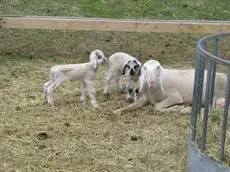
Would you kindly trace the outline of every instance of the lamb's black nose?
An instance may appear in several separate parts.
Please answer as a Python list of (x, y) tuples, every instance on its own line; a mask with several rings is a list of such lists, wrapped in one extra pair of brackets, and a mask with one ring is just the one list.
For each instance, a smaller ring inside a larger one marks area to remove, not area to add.
[(135, 73), (133, 69), (130, 70), (130, 75), (133, 76), (135, 75)]

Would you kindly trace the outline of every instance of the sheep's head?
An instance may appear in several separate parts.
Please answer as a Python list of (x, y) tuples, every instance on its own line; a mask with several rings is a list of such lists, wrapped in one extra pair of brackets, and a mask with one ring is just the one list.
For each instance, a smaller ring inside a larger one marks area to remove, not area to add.
[(146, 84), (148, 88), (156, 88), (161, 86), (161, 83), (163, 68), (159, 62), (155, 60), (148, 60), (147, 62), (143, 64), (142, 71), (141, 70), (140, 84), (141, 86), (140, 91)]
[(99, 50), (95, 50), (91, 53), (90, 58), (90, 62), (94, 63), (93, 64), (93, 68), (96, 69), (98, 65), (103, 64), (107, 61), (107, 58), (105, 57), (103, 52)]
[(133, 59), (131, 60), (130, 60), (126, 63), (125, 63), (122, 74), (125, 75), (123, 74), (127, 74), (131, 76), (140, 76), (141, 74), (141, 64), (137, 59)]

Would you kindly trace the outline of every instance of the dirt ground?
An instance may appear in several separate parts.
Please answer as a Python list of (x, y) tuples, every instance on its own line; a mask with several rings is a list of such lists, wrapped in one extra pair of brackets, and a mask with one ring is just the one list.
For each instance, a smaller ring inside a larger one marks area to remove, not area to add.
[(55, 64), (74, 63), (87, 61), (89, 52), (94, 49), (99, 48), (108, 56), (117, 51), (123, 51), (139, 57), (142, 62), (151, 58), (158, 59), (165, 67), (182, 68), (194, 67), (196, 42), (202, 35), (180, 34), (113, 33), (101, 32), (96, 33), (86, 32), (70, 32), (31, 30), (10, 30), (0, 32), (0, 73), (0, 110), (0, 149), (1, 153), (0, 160), (0, 171), (84, 171), (88, 172), (99, 171), (117, 172), (121, 171), (140, 172), (146, 171), (167, 172), (185, 171), (187, 135), (190, 114), (183, 115), (177, 114), (163, 114), (155, 111), (153, 105), (146, 106), (134, 112), (118, 116), (111, 114), (113, 110), (126, 106), (125, 95), (116, 95), (113, 82), (111, 86), (112, 90), (111, 101), (103, 101), (103, 66), (99, 71), (96, 82), (97, 98), (100, 108), (96, 109), (90, 107), (89, 97), (86, 105), (82, 106), (79, 102), (81, 86), (79, 82), (66, 82), (64, 86), (55, 90), (54, 94), (56, 106), (52, 107), (45, 104), (42, 89), (43, 85), (47, 80), (50, 67)]

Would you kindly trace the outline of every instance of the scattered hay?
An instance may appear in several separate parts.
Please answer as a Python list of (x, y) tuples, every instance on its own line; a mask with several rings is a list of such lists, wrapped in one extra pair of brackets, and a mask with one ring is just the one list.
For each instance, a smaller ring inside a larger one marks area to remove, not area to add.
[[(220, 142), (223, 119), (223, 115), (224, 111), (223, 109), (211, 109), (210, 113), (209, 111), (208, 122), (207, 134), (206, 145), (206, 149), (205, 153), (211, 157), (213, 159), (218, 162), (220, 162), (220, 158), (219, 160), (220, 154)], [(226, 134), (225, 148), (225, 152), (224, 154), (225, 158), (224, 165), (229, 166), (230, 166), (230, 122), (228, 117), (227, 131)], [(197, 139), (198, 145), (201, 137), (202, 129), (202, 120), (199, 120), (199, 124), (197, 133), (198, 137), (197, 136), (198, 140)]]
[[(79, 103), (81, 83), (79, 82), (66, 82), (63, 87), (58, 88), (54, 92), (56, 107), (51, 107), (44, 103), (44, 96), (41, 88), (48, 77), (48, 71), (53, 62), (33, 59), (25, 59), (16, 63), (17, 60), (11, 59), (0, 68), (5, 70), (1, 76), (4, 80), (1, 80), (4, 85), (1, 89), (0, 96), (0, 135), (0, 167), (1, 171), (112, 171), (120, 172), (125, 171), (181, 171), (185, 168), (188, 124), (189, 115), (172, 115), (169, 113), (157, 113), (151, 105), (142, 108), (136, 111), (119, 116), (114, 115), (111, 111), (129, 105), (125, 100), (126, 95), (117, 95), (113, 86), (111, 84), (111, 100), (104, 102), (103, 93), (103, 73), (101, 69), (96, 79), (97, 98), (100, 108), (96, 109), (91, 107), (88, 97), (85, 107)], [(11, 75), (12, 71), (17, 71), (15, 74)]]
[[(138, 57), (143, 62), (151, 58), (158, 60), (166, 67), (181, 68), (189, 68), (194, 66), (196, 42), (202, 35), (182, 34), (138, 33), (94, 32), (72, 32), (37, 30), (21, 30), (9, 29), (1, 32), (2, 44), (0, 44), (0, 69), (1, 73), (0, 78), (0, 153), (0, 167), (1, 171), (117, 171), (158, 171), (185, 171), (185, 166), (187, 150), (187, 136), (191, 109), (189, 107), (177, 106), (159, 112), (154, 110), (153, 106), (149, 105), (130, 113), (119, 116), (113, 115), (113, 110), (129, 105), (125, 100), (125, 95), (117, 95), (113, 86), (111, 90), (111, 101), (103, 101), (103, 74), (101, 69), (96, 80), (97, 100), (101, 107), (97, 109), (92, 108), (88, 98), (85, 107), (79, 103), (81, 86), (80, 82), (66, 82), (63, 87), (59, 87), (54, 92), (55, 108), (44, 104), (44, 95), (42, 91), (42, 86), (47, 80), (50, 67), (56, 64), (62, 64), (83, 62), (88, 60), (88, 51), (97, 48), (101, 48), (107, 56), (117, 51), (123, 51)], [(111, 42), (104, 41), (111, 37)]]

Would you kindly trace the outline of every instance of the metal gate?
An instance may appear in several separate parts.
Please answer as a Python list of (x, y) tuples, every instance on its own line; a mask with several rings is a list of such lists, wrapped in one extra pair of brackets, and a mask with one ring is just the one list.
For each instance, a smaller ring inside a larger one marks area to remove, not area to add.
[[(220, 51), (220, 42), (225, 39), (230, 37), (230, 33), (222, 33), (204, 37), (198, 41), (197, 46), (197, 53), (196, 66), (194, 87), (193, 98), (193, 103), (191, 121), (191, 127), (188, 140), (188, 150), (187, 167), (187, 171), (192, 172), (230, 172), (230, 168), (223, 165), (224, 157), (226, 136), (228, 117), (228, 111), (230, 96), (230, 60), (226, 60), (225, 58), (221, 58)], [(225, 102), (223, 114), (223, 119), (221, 125), (221, 129), (219, 143), (219, 149), (218, 162), (213, 160), (205, 154), (206, 148), (207, 126), (209, 125), (208, 120), (210, 111), (214, 102), (213, 101), (216, 73), (217, 65), (221, 66), (225, 66), (227, 70), (227, 86), (225, 92)], [(202, 111), (203, 113), (201, 137), (197, 140), (197, 129), (198, 119), (200, 115)], [(201, 109), (202, 98), (204, 98), (204, 107), (205, 108)], [(204, 74), (207, 67), (207, 75)], [(206, 80), (206, 84), (204, 86), (204, 79)], [(230, 43), (229, 48), (230, 50)], [(230, 128), (227, 129), (230, 130)]]

